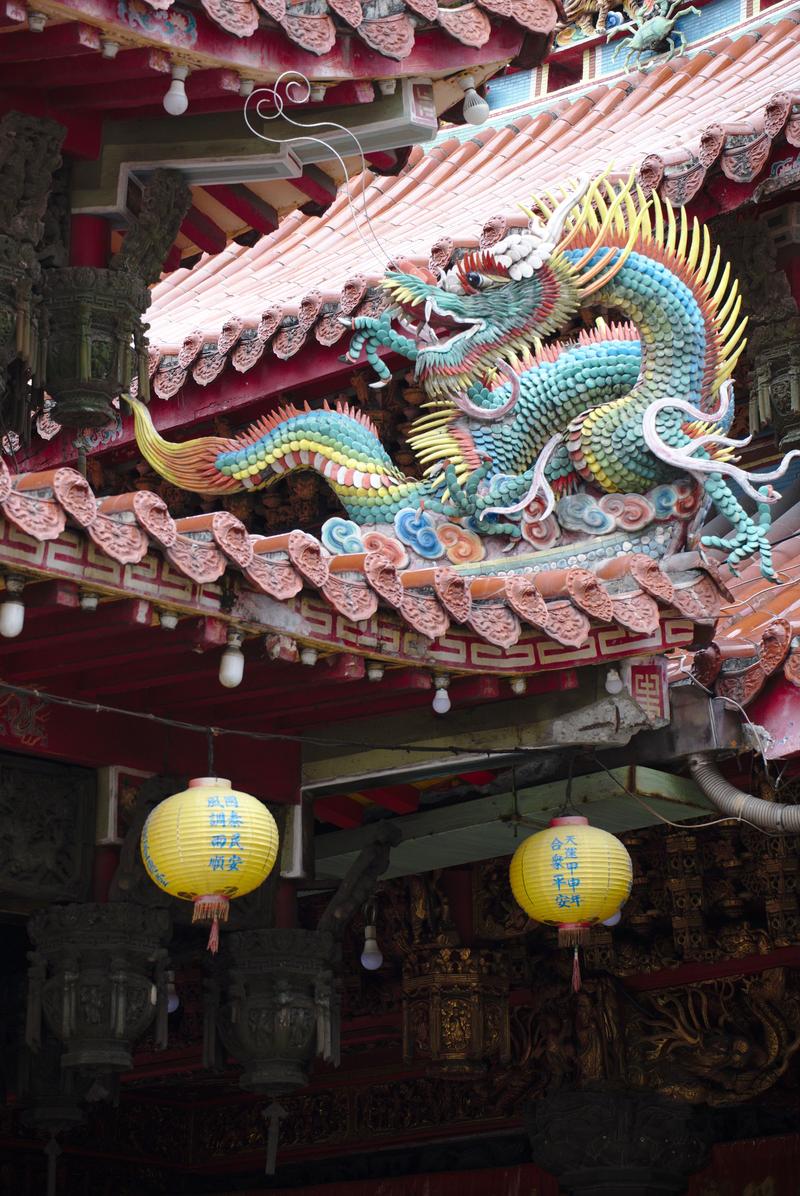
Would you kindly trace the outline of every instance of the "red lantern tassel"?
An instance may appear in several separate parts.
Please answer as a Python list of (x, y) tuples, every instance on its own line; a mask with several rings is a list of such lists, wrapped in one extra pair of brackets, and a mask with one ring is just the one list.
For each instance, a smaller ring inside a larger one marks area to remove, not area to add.
[(572, 989), (573, 993), (579, 992), (582, 984), (579, 957), (579, 948), (575, 944), (573, 957), (572, 980)]
[(218, 894), (204, 895), (194, 899), (193, 923), (211, 921), (211, 925), (207, 947), (212, 954), (216, 954), (219, 947), (219, 921), (228, 921), (229, 907), (229, 899)]

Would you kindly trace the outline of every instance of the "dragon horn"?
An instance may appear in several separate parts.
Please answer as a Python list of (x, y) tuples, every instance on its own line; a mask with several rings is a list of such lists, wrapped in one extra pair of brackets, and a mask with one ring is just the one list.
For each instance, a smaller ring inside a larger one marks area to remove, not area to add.
[(230, 439), (215, 436), (193, 439), (180, 444), (172, 444), (163, 439), (154, 426), (148, 407), (139, 400), (124, 396), (133, 410), (135, 437), (143, 457), (160, 476), (179, 488), (202, 494), (217, 494), (237, 492), (243, 489), (242, 483), (221, 473), (216, 469), (215, 462), (220, 453), (232, 449)]
[(551, 255), (561, 239), (566, 221), (570, 213), (584, 197), (589, 189), (592, 180), (589, 176), (579, 179), (574, 190), (556, 206), (545, 227), (540, 247), (547, 258)]

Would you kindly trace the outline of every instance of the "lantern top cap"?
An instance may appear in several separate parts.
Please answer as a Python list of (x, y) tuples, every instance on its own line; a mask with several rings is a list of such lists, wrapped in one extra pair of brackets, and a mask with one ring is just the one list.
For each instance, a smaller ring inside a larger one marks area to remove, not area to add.
[(589, 825), (589, 821), (586, 817), (578, 815), (566, 815), (552, 818), (549, 824), (551, 827), (567, 825)]
[(231, 788), (231, 782), (229, 779), (217, 777), (202, 777), (189, 780), (188, 785), (189, 788), (210, 786)]

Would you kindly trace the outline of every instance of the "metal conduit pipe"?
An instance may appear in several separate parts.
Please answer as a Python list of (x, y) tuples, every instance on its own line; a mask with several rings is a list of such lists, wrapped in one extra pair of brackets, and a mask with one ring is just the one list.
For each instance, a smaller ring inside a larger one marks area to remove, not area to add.
[(784, 805), (751, 796), (738, 789), (724, 778), (712, 760), (702, 754), (689, 757), (689, 770), (696, 783), (717, 809), (727, 816), (744, 819), (762, 829), (785, 834), (800, 833), (800, 805)]

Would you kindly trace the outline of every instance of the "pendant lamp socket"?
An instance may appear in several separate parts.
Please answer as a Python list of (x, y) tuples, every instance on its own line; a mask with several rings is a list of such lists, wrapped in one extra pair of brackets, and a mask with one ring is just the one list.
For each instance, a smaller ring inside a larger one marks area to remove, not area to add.
[(22, 597), (24, 586), (24, 579), (15, 575), (8, 575), (5, 580), (5, 599), (0, 603), (0, 636), (7, 638), (15, 638), (23, 631), (25, 616), (25, 607)]
[(171, 69), (172, 80), (170, 86), (163, 99), (163, 107), (168, 114), (174, 116), (183, 115), (188, 109), (188, 98), (186, 94), (185, 81), (189, 73), (188, 68), (183, 66), (173, 65)]
[(219, 681), (223, 687), (231, 689), (241, 684), (243, 678), (245, 659), (241, 647), (244, 638), (242, 634), (232, 630), (228, 635), (227, 645), (220, 659), (219, 674)]
[(79, 604), (81, 609), (88, 612), (92, 612), (96, 611), (99, 603), (99, 595), (92, 592), (85, 591), (80, 594)]
[(381, 662), (373, 661), (369, 661), (366, 667), (366, 675), (369, 682), (380, 682), (383, 678), (385, 669)]
[(312, 103), (319, 103), (325, 101), (326, 87), (322, 84), (315, 84), (310, 87), (309, 98)]
[(382, 96), (390, 96), (395, 94), (397, 86), (397, 80), (394, 78), (377, 80), (378, 90)]
[(459, 81), (465, 95), (462, 111), (465, 121), (470, 124), (476, 126), (482, 125), (488, 118), (491, 112), (488, 102), (480, 96), (475, 87), (475, 79), (470, 75), (465, 75)]
[(239, 95), (244, 98), (248, 97), (253, 92), (255, 84), (253, 79), (240, 78), (239, 87)]
[(166, 610), (159, 611), (159, 623), (160, 627), (166, 630), (174, 630), (178, 624), (178, 616), (174, 611)]
[(300, 651), (300, 661), (304, 666), (312, 667), (317, 664), (318, 657), (318, 653), (316, 649), (312, 647), (303, 647)]
[(28, 28), (31, 32), (38, 33), (42, 33), (46, 27), (48, 19), (47, 15), (43, 12), (35, 10), (29, 10), (27, 17)]
[(101, 38), (100, 43), (101, 57), (107, 60), (111, 60), (115, 59), (119, 51), (120, 47), (119, 43), (113, 40), (106, 38)]

